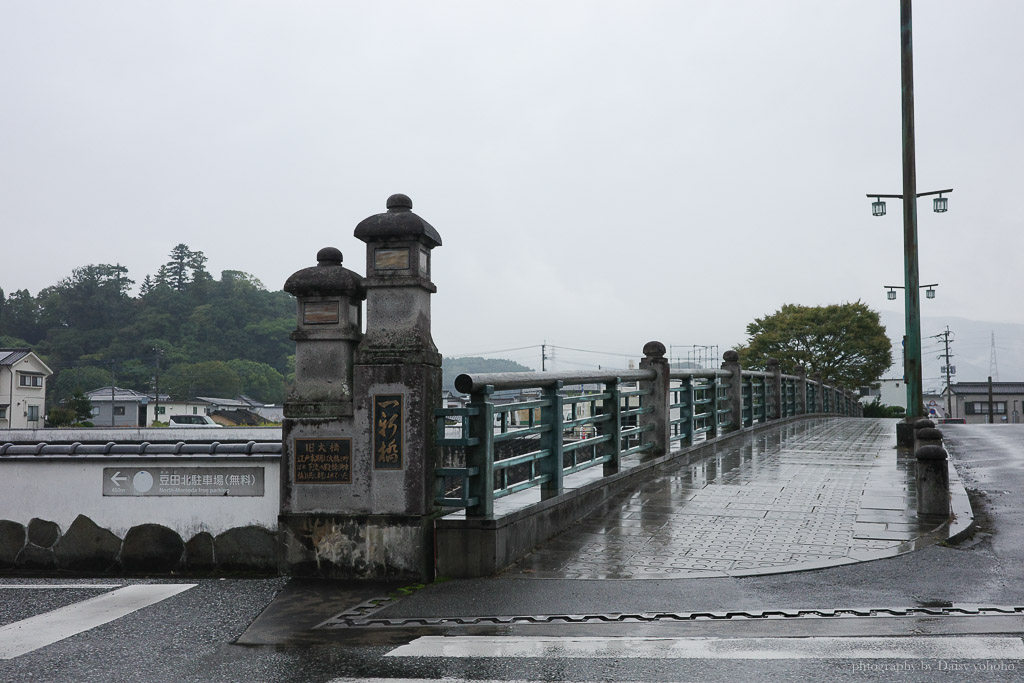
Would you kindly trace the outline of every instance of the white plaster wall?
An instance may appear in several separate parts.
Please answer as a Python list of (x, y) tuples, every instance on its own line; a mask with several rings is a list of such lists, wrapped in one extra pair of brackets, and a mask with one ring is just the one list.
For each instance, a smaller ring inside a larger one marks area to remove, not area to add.
[[(0, 518), (27, 524), (34, 517), (55, 522), (65, 531), (80, 513), (122, 538), (129, 528), (140, 524), (155, 523), (173, 529), (186, 541), (203, 530), (215, 535), (232, 528), (253, 525), (276, 529), (279, 510), (279, 459), (254, 457), (141, 458), (106, 457), (102, 458), (28, 456), (0, 458)], [(260, 497), (212, 496), (103, 496), (103, 469), (113, 467), (167, 467), (262, 467), (264, 471), (264, 495)]]

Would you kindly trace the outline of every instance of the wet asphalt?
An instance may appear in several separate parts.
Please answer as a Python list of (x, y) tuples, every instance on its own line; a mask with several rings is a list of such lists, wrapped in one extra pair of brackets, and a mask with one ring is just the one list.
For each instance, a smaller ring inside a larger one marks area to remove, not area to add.
[[(939, 665), (951, 676), (950, 662), (910, 662), (899, 672), (892, 660), (794, 660), (715, 663), (700, 660), (432, 658), (387, 657), (395, 647), (427, 635), (515, 635), (698, 637), (957, 634), (1022, 634), (1024, 625), (1018, 613), (987, 612), (967, 617), (973, 607), (1024, 606), (1024, 427), (1017, 425), (945, 426), (946, 445), (975, 510), (974, 529), (956, 542), (935, 544), (909, 553), (876, 560), (781, 574), (632, 580), (524, 577), (522, 566), (493, 578), (439, 582), (428, 586), (345, 585), (277, 579), (196, 581), (196, 588), (99, 627), (10, 660), (0, 660), (0, 681), (291, 681), (368, 680), (376, 678), (542, 680), (732, 680), (738, 678), (861, 680), (934, 680)], [(691, 616), (697, 612), (792, 610), (876, 609), (876, 616), (709, 619), (651, 619), (646, 621), (420, 625), (368, 628), (316, 628), (335, 616), (376, 596), (390, 599), (369, 616), (399, 620), (463, 615), (601, 615), (645, 612)], [(0, 626), (81, 599), (64, 591), (20, 592), (0, 589)], [(1019, 670), (986, 671), (986, 680), (1018, 680)], [(45, 583), (42, 579), (1, 579), (0, 584)], [(894, 448), (878, 457), (897, 461)], [(915, 608), (932, 610), (932, 615), (906, 612)], [(865, 662), (876, 669), (856, 668)]]

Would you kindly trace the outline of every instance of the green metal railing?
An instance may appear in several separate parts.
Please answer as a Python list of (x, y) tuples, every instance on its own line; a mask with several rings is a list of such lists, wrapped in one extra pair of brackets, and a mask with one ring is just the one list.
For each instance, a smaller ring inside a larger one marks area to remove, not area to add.
[[(493, 373), (458, 376), (455, 388), (471, 397), (466, 407), (437, 409), (437, 444), (443, 448), (444, 465), (435, 469), (435, 503), (442, 507), (462, 507), (471, 518), (493, 516), (495, 500), (537, 486), (544, 500), (564, 493), (564, 476), (601, 465), (605, 476), (619, 472), (622, 459), (630, 455), (659, 454), (690, 446), (701, 437), (708, 441), (728, 432), (761, 424), (773, 419), (817, 412), (816, 401), (822, 399), (824, 413), (854, 414), (854, 402), (848, 394), (804, 377), (760, 371), (698, 370), (667, 370), (667, 393), (660, 402), (652, 389), (666, 378), (651, 368), (607, 373)], [(738, 405), (731, 394), (739, 377)], [(664, 437), (654, 433), (665, 427)]]
[[(446, 408), (435, 411), (440, 437), (437, 442), (442, 447), (461, 450), (465, 465), (435, 468), (435, 503), (448, 507), (465, 507), (469, 516), (492, 515), (494, 500), (528, 488), (539, 487), (544, 499), (563, 493), (563, 476), (602, 464), (605, 475), (616, 472), (623, 457), (653, 450), (653, 443), (644, 437), (654, 426), (641, 424), (641, 417), (653, 411), (646, 402), (652, 391), (636, 384), (653, 377), (653, 371), (622, 371), (614, 375), (581, 373), (494, 373), (460, 377), (471, 396), (467, 408)], [(529, 389), (538, 397), (499, 403), (501, 391)]]
[(703, 434), (707, 440), (717, 437), (719, 428), (728, 428), (732, 423), (730, 416), (731, 410), (728, 404), (728, 397), (721, 393), (729, 387), (723, 380), (730, 377), (730, 373), (720, 370), (688, 370), (671, 372), (669, 415), (670, 433), (669, 442), (683, 446), (691, 445), (696, 437)]

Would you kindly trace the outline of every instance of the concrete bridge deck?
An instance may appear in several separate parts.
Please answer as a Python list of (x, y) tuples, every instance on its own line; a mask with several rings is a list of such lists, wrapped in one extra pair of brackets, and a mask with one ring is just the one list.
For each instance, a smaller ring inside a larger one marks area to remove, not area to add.
[(821, 568), (894, 556), (942, 541), (966, 529), (972, 518), (964, 487), (950, 465), (955, 520), (940, 526), (917, 518), (913, 458), (897, 458), (894, 420), (855, 418), (821, 418), (790, 423), (710, 446), (697, 459), (683, 457), (644, 483), (609, 500), (605, 505), (504, 573), (518, 578), (657, 579), (745, 576)]

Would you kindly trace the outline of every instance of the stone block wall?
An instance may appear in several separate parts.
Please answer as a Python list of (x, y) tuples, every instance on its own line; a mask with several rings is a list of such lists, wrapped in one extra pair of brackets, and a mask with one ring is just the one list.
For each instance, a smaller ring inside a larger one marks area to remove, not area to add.
[(21, 573), (79, 573), (92, 575), (115, 574), (198, 574), (241, 573), (277, 575), (277, 537), (275, 531), (254, 525), (229, 529), (216, 535), (202, 531), (186, 541), (174, 530), (158, 524), (142, 524), (131, 527), (121, 539), (108, 529), (102, 528), (85, 515), (79, 515), (64, 532), (55, 522), (34, 518), (26, 525), (10, 520), (0, 520), (0, 572)]

